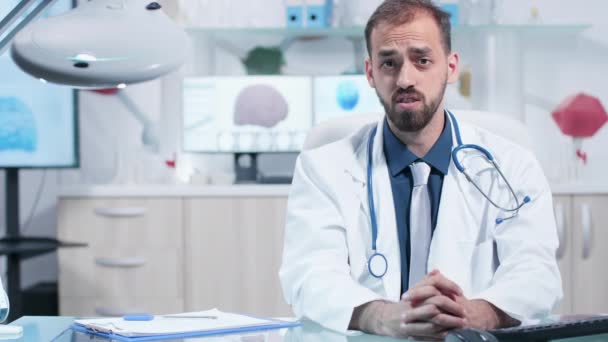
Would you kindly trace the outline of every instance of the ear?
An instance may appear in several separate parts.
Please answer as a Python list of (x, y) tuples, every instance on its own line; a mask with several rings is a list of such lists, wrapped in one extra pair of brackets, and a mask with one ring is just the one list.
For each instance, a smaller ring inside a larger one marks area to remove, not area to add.
[(457, 53), (453, 52), (448, 55), (447, 62), (447, 83), (451, 84), (457, 81), (459, 77), (459, 56)]
[(375, 88), (375, 82), (373, 77), (373, 73), (372, 62), (370, 57), (367, 57), (365, 61), (365, 69), (366, 77), (370, 86), (370, 87)]

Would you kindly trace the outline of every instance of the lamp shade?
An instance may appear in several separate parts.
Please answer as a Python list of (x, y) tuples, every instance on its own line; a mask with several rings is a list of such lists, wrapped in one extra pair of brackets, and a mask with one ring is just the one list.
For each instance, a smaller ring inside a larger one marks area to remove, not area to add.
[(24, 28), (14, 39), (11, 49), (11, 55), (16, 64), (25, 72), (35, 77), (49, 82), (81, 88), (108, 88), (155, 79), (179, 67), (186, 59), (189, 42), (187, 34), (172, 21), (161, 9), (159, 3), (141, 0), (94, 0), (82, 2), (77, 8), (62, 15), (37, 21)]
[(579, 93), (563, 100), (557, 108), (552, 113), (552, 117), (559, 127), (563, 134), (576, 138), (588, 138), (594, 136), (599, 129), (608, 121), (608, 116), (606, 112), (598, 98), (583, 93)]

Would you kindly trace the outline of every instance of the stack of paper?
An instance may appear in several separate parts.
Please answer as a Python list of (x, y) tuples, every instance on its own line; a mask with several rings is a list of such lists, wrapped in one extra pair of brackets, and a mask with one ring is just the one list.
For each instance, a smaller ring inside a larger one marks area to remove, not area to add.
[(72, 328), (76, 330), (124, 341), (146, 341), (173, 338), (181, 338), (245, 332), (293, 327), (300, 324), (296, 322), (289, 322), (273, 319), (252, 317), (244, 315), (223, 312), (216, 309), (211, 310), (153, 317), (153, 319), (144, 321), (136, 321), (126, 320), (121, 317), (116, 318), (86, 319), (76, 320)]

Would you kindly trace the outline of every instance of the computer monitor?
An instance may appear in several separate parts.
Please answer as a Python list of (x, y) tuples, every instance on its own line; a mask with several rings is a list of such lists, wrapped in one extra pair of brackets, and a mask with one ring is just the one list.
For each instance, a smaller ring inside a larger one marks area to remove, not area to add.
[(227, 76), (215, 77), (185, 78), (183, 85), (183, 149), (188, 152), (219, 153), (260, 153), (297, 152), (301, 150), (306, 135), (312, 124), (312, 82), (310, 77), (298, 76)]
[(324, 121), (335, 118), (359, 114), (384, 114), (384, 109), (380, 102), (374, 89), (370, 87), (365, 75), (341, 75), (339, 76), (325, 76), (315, 77), (314, 82), (314, 124), (318, 124)]
[[(77, 167), (79, 163), (78, 152), (78, 134), (76, 96), (73, 89), (44, 83), (26, 74), (17, 67), (10, 57), (10, 53), (0, 54), (0, 168), (66, 168)], [(59, 1), (53, 5), (51, 12), (57, 13), (71, 8), (72, 4), (71, 1)], [(3, 5), (2, 11), (7, 12), (19, 1), (13, 0), (12, 5), (9, 1)]]

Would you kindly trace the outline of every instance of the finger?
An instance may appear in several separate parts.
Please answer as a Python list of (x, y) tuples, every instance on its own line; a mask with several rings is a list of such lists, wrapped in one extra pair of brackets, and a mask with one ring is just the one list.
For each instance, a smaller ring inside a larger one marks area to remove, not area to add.
[(461, 288), (455, 283), (444, 276), (439, 273), (428, 277), (423, 280), (418, 284), (416, 286), (430, 285), (435, 287), (443, 293), (448, 294), (454, 293), (462, 297), (463, 293)]
[(425, 305), (420, 307), (410, 310), (406, 315), (403, 321), (405, 324), (414, 323), (429, 322), (445, 328), (463, 328), (466, 324), (464, 317), (458, 317), (441, 312), (441, 310), (434, 305)]
[(435, 305), (426, 304), (426, 305), (411, 309), (407, 312), (403, 321), (405, 323), (412, 323), (416, 322), (429, 321), (438, 315), (442, 313)]
[(464, 318), (458, 317), (443, 313), (442, 313), (430, 319), (430, 322), (442, 327), (446, 329), (460, 329), (466, 327), (466, 321)]
[(420, 323), (416, 323), (402, 324), (402, 328), (401, 331), (404, 336), (420, 338), (420, 337), (425, 338), (440, 339), (445, 332), (446, 332), (446, 328), (427, 322)]
[(410, 301), (416, 303), (422, 302), (432, 297), (441, 295), (441, 293), (438, 289), (433, 286), (429, 285), (424, 285), (422, 286), (414, 287), (402, 295), (402, 300)]
[(429, 298), (421, 304), (424, 305), (430, 304), (434, 305), (441, 311), (455, 316), (465, 318), (465, 312), (463, 304), (458, 303), (450, 298), (445, 296), (433, 296), (435, 297)]
[(433, 270), (426, 275), (428, 276), (432, 276), (438, 274), (440, 274), (440, 271), (436, 269)]

